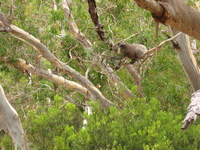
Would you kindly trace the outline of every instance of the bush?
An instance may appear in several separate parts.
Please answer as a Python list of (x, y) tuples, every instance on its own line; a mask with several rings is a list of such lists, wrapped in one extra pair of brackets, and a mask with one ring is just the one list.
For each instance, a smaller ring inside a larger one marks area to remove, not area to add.
[[(29, 118), (26, 123), (28, 131), (28, 138), (33, 149), (63, 150), (70, 149), (82, 150), (95, 149), (111, 149), (115, 150), (126, 149), (142, 149), (147, 150), (151, 149), (160, 150), (165, 150), (182, 149), (180, 150), (196, 149), (200, 146), (198, 133), (199, 131), (199, 126), (193, 126), (185, 132), (180, 129), (182, 124), (181, 125), (182, 115), (175, 116), (171, 113), (162, 110), (159, 101), (155, 99), (151, 99), (148, 103), (145, 99), (137, 99), (136, 101), (130, 100), (126, 101), (124, 109), (119, 109), (114, 106), (103, 110), (96, 104), (91, 104), (93, 108), (93, 113), (88, 116), (82, 112), (71, 103), (67, 103), (63, 108), (58, 105), (54, 105), (44, 113), (44, 111), (42, 114), (39, 107), (37, 111), (31, 111), (29, 114)], [(82, 122), (83, 117), (87, 119), (88, 123), (87, 125), (83, 127)]]

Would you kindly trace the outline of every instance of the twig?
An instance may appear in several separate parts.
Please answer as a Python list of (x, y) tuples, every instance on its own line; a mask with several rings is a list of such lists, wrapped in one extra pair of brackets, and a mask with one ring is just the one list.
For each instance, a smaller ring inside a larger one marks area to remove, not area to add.
[(146, 30), (147, 30), (149, 29), (144, 29), (130, 36), (123, 40), (124, 41), (128, 40), (129, 38), (133, 37), (142, 32)]
[(142, 57), (142, 60), (144, 58), (149, 54), (153, 53), (155, 51), (160, 49), (162, 45), (163, 46), (166, 42), (168, 42), (175, 39), (183, 33), (181, 32), (172, 37), (166, 40), (161, 42), (158, 46), (155, 47), (146, 52)]

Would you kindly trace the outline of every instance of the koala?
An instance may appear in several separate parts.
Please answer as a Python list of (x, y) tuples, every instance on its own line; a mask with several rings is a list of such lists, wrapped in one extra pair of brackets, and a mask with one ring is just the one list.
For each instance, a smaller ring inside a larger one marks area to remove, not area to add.
[(119, 42), (114, 45), (113, 44), (112, 50), (116, 52), (117, 54), (117, 56), (111, 57), (111, 59), (118, 60), (120, 60), (119, 65), (115, 68), (118, 69), (122, 66), (126, 59), (127, 58), (133, 60), (130, 63), (132, 64), (136, 62), (137, 60), (141, 59), (143, 55), (147, 52), (147, 48), (143, 45), (139, 44), (128, 44), (121, 42)]

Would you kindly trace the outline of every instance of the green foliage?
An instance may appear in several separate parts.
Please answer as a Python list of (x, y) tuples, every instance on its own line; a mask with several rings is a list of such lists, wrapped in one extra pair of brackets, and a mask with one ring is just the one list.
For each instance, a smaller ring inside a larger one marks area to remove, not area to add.
[[(0, 146), (4, 148), (4, 149), (13, 150), (14, 150), (14, 145), (13, 145), (11, 137), (9, 135), (5, 135), (5, 137), (4, 135), (2, 139), (1, 137), (1, 141)], [(1, 135), (2, 137), (2, 132)]]
[(81, 115), (80, 110), (77, 109), (74, 104), (69, 103), (62, 105), (62, 98), (56, 95), (53, 102), (48, 106), (44, 107), (43, 108), (41, 104), (38, 104), (38, 108), (29, 111), (28, 113), (28, 117), (24, 124), (27, 129), (28, 137), (28, 139), (32, 142), (31, 147), (34, 147), (34, 149), (53, 149), (54, 146), (56, 150), (57, 149), (60, 149), (60, 145), (62, 148), (62, 145), (60, 139), (62, 139), (62, 134), (66, 135), (67, 136), (71, 136), (72, 133), (77, 131), (78, 129), (82, 127), (82, 119)]
[[(145, 99), (129, 100), (125, 103), (125, 107), (121, 110), (114, 106), (107, 109), (103, 110), (96, 104), (91, 104), (94, 112), (90, 115), (85, 114), (81, 115), (80, 111), (73, 104), (69, 103), (60, 107), (61, 104), (60, 97), (56, 96), (54, 105), (46, 110), (39, 108), (33, 111), (29, 111), (28, 118), (26, 122), (26, 127), (29, 137), (28, 137), (32, 144), (31, 145), (32, 149), (52, 149), (56, 150), (75, 149), (79, 150), (86, 149), (84, 150), (91, 149), (142, 149), (146, 150), (150, 149), (161, 150), (177, 150), (198, 149), (200, 139), (197, 133), (200, 129), (199, 125), (184, 132), (180, 130), (181, 124), (182, 116), (178, 115), (174, 116), (172, 113), (164, 111), (161, 108), (160, 102), (153, 98), (148, 103)], [(83, 127), (81, 117), (87, 118), (88, 124)]]
[[(66, 89), (40, 77), (30, 76), (26, 73), (22, 74), (17, 68), (11, 67), (10, 62), (15, 63), (16, 58), (23, 58), (29, 63), (35, 66), (37, 58), (39, 54), (32, 46), (22, 41), (11, 36), (10, 34), (1, 32), (0, 45), (0, 57), (5, 57), (10, 59), (9, 63), (1, 62), (0, 67), (0, 81), (10, 102), (16, 109), (23, 123), (23, 126), (26, 132), (30, 148), (34, 150), (66, 150), (70, 149), (81, 150), (99, 149), (126, 150), (132, 149), (141, 150), (178, 150), (199, 149), (200, 145), (199, 140), (199, 121), (196, 121), (188, 130), (184, 132), (180, 130), (181, 124), (186, 112), (192, 90), (173, 49), (170, 43), (165, 44), (151, 60), (150, 58), (141, 70), (136, 66), (142, 79), (142, 87), (146, 98), (139, 98), (132, 76), (123, 68), (116, 72), (124, 84), (132, 91), (135, 96), (132, 100), (125, 100), (110, 82), (107, 77), (95, 63), (92, 67), (93, 55), (103, 53), (105, 57), (102, 61), (107, 61), (107, 56), (112, 55), (107, 44), (98, 37), (88, 11), (88, 5), (86, 0), (74, 0), (71, 4), (71, 9), (76, 23), (79, 28), (89, 39), (93, 45), (93, 52), (90, 50), (84, 50), (81, 44), (70, 34), (62, 7), (62, 0), (55, 0), (59, 9), (53, 10), (51, 1), (30, 0), (26, 0), (26, 2), (14, 1), (15, 6), (13, 24), (21, 28), (37, 38), (48, 47), (51, 52), (59, 59), (83, 75), (88, 71), (88, 79), (96, 86), (97, 86), (104, 96), (115, 103), (115, 106), (102, 110), (98, 104), (90, 103), (93, 113), (89, 116), (83, 110), (82, 106), (77, 106), (73, 104), (66, 102), (65, 96), (70, 95), (77, 105), (88, 100), (85, 97), (71, 90)], [(139, 7), (131, 0), (110, 0), (108, 1), (98, 0), (97, 3), (99, 18), (107, 34), (115, 43), (136, 33), (139, 33), (125, 41), (131, 43), (140, 43), (146, 45), (148, 49), (156, 46), (156, 40), (154, 30), (154, 22), (149, 12), (144, 10)], [(0, 136), (0, 145), (8, 150), (13, 149), (13, 144), (11, 138), (3, 132)], [(7, 16), (9, 16), (10, 1), (5, 0), (0, 2), (1, 11)], [(45, 70), (49, 69), (56, 70), (47, 60), (41, 59), (41, 68)], [(159, 35), (158, 41), (160, 42), (166, 39), (160, 32), (160, 30), (167, 28), (161, 25), (159, 30)], [(56, 73), (70, 80), (73, 80), (61, 71)], [(198, 2), (198, 0), (191, 0), (187, 3), (194, 7), (194, 2)], [(88, 125), (83, 125), (83, 119), (88, 121)], [(115, 64), (109, 64), (114, 68)], [(46, 99), (51, 99), (48, 103)]]
[[(188, 92), (188, 90), (189, 84), (187, 79), (184, 75), (184, 71), (183, 71), (175, 53), (175, 52), (168, 50), (172, 48), (168, 47), (166, 50), (159, 52), (155, 58), (151, 61), (145, 74), (145, 78), (143, 80), (143, 85), (145, 93), (147, 96), (147, 98), (155, 97), (160, 100), (160, 101), (164, 110), (168, 109), (171, 110), (175, 108), (177, 109), (173, 110), (178, 112), (176, 113), (184, 112), (188, 104), (187, 105), (186, 103), (184, 107), (184, 101), (187, 101), (187, 97), (183, 94)], [(180, 76), (181, 74), (181, 78), (180, 80)], [(173, 83), (176, 82), (176, 84)], [(152, 86), (155, 85), (157, 86)]]

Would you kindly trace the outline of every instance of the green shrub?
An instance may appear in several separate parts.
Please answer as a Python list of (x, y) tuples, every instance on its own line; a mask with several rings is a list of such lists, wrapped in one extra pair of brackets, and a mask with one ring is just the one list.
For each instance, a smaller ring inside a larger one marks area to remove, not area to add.
[[(62, 107), (57, 104), (42, 112), (40, 107), (35, 111), (30, 111), (28, 119), (26, 123), (27, 127), (28, 138), (33, 149), (49, 149), (59, 150), (74, 149), (78, 150), (101, 149), (110, 149), (114, 150), (125, 149), (142, 149), (147, 150), (151, 149), (158, 150), (179, 150), (197, 149), (200, 145), (198, 133), (200, 126), (193, 126), (185, 132), (180, 129), (182, 124), (182, 116), (180, 115), (175, 116), (171, 113), (162, 110), (159, 101), (155, 99), (151, 99), (148, 103), (145, 99), (137, 99), (136, 101), (130, 100), (126, 101), (124, 109), (119, 109), (114, 106), (103, 110), (96, 104), (91, 104), (93, 108), (93, 113), (90, 115), (84, 114), (77, 108), (73, 104), (69, 103)], [(87, 118), (88, 124), (84, 126), (82, 124), (82, 118)]]

